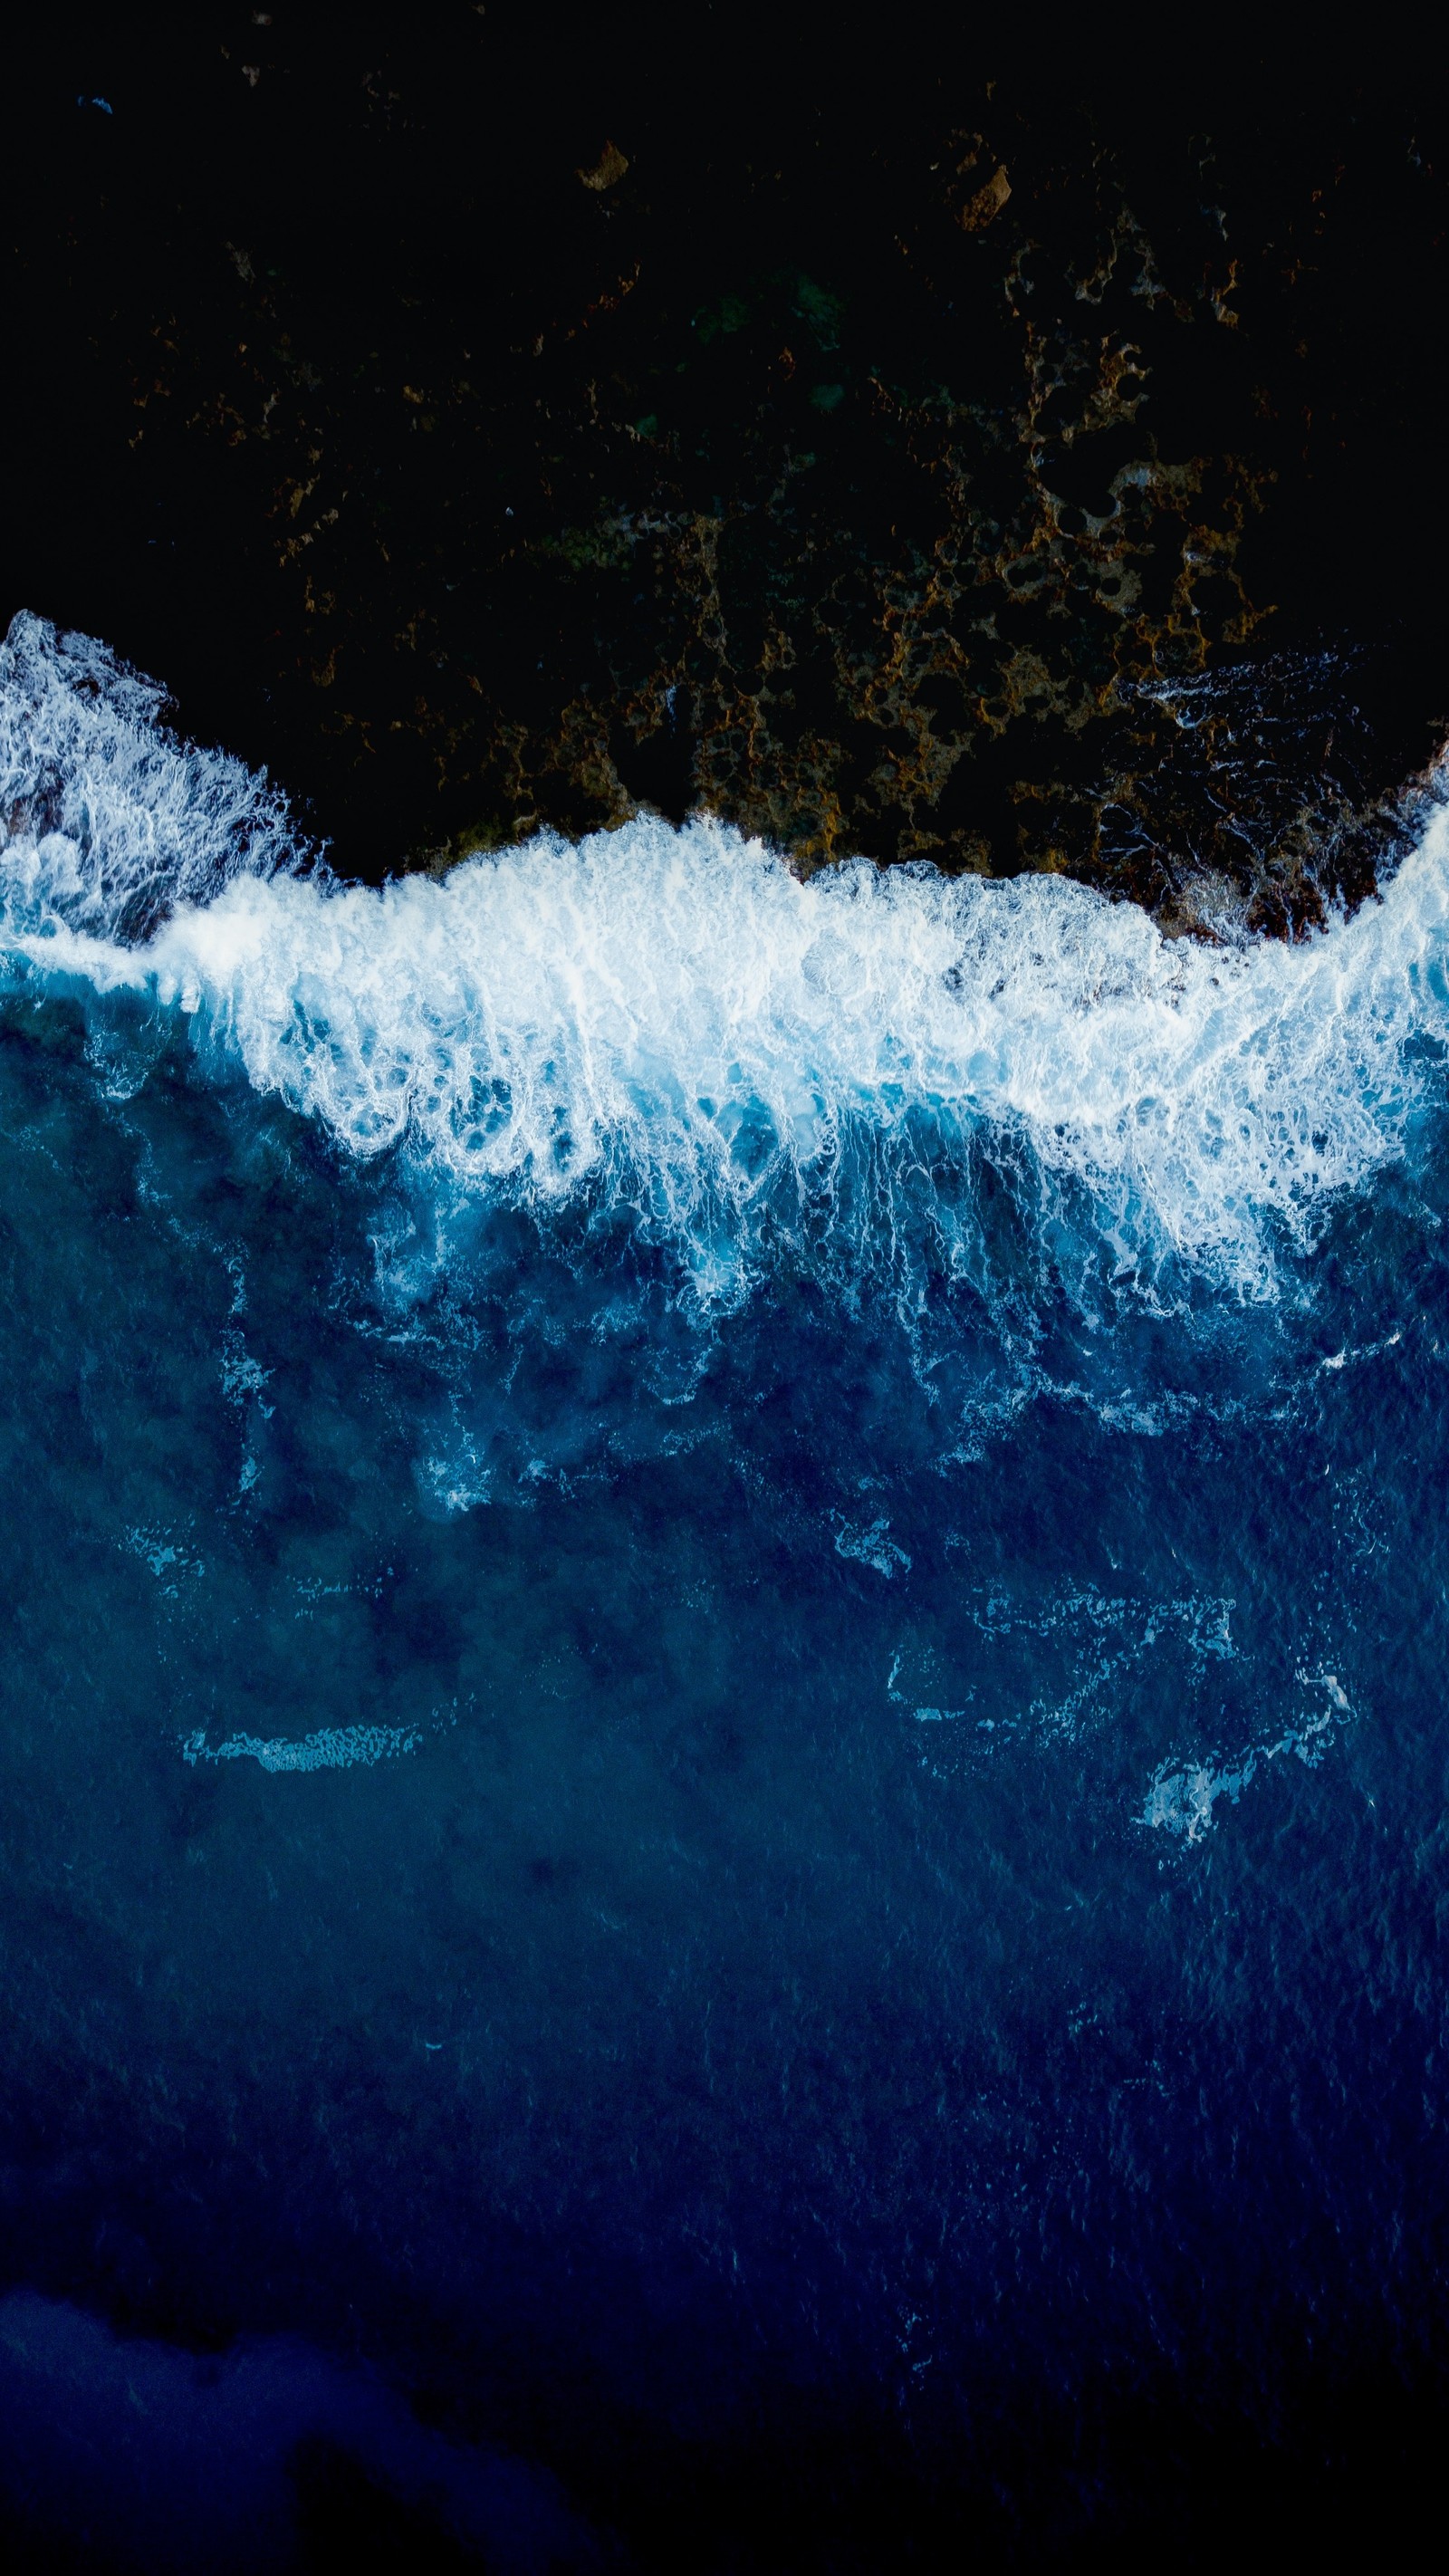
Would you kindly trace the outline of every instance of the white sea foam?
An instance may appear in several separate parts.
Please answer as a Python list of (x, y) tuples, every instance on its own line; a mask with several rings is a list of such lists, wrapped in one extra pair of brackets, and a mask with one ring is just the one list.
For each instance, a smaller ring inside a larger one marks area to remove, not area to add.
[(304, 1772), (372, 1765), (417, 1749), (422, 1739), (416, 1729), (361, 1724), (317, 1730), (302, 1738), (261, 1738), (245, 1734), (230, 1737), (215, 1747), (208, 1743), (203, 1730), (193, 1733), (182, 1745), (183, 1758), (190, 1764), (250, 1759), (269, 1772)]
[[(8, 825), (0, 849), (0, 935), (17, 969), (142, 990), (194, 1017), (198, 1043), (238, 1056), (257, 1089), (280, 1095), (363, 1158), (403, 1149), (462, 1187), (514, 1190), (545, 1207), (600, 1189), (686, 1251), (702, 1288), (730, 1291), (761, 1225), (808, 1221), (854, 1246), (889, 1236), (908, 1197), (940, 1201), (949, 1256), (961, 1252), (960, 1177), (974, 1137), (1003, 1139), (1047, 1191), (1087, 1192), (1098, 1238), (1125, 1272), (1177, 1255), (1252, 1293), (1272, 1293), (1275, 1243), (1310, 1243), (1336, 1193), (1361, 1187), (1400, 1151), (1449, 1032), (1449, 818), (1440, 810), (1382, 899), (1307, 941), (1228, 951), (1163, 938), (1145, 914), (1057, 878), (991, 883), (850, 865), (800, 884), (774, 855), (707, 821), (676, 830), (647, 817), (575, 847), (547, 838), (377, 892), (299, 873), (281, 808), (233, 762), (176, 745), (156, 729), (154, 692), (32, 621), (16, 621), (0, 675)], [(143, 945), (125, 944), (136, 888), (163, 918)]]
[(1223, 1797), (1235, 1805), (1263, 1767), (1290, 1753), (1308, 1768), (1318, 1767), (1340, 1727), (1354, 1716), (1352, 1705), (1336, 1673), (1324, 1672), (1298, 1674), (1301, 1688), (1325, 1693), (1325, 1704), (1272, 1741), (1251, 1746), (1232, 1762), (1215, 1756), (1177, 1768), (1165, 1761), (1154, 1775), (1139, 1821), (1149, 1827), (1166, 1830), (1192, 1846), (1214, 1826), (1214, 1808)]
[(0, 645), (0, 857), (5, 921), (42, 927), (55, 919), (105, 938), (143, 935), (172, 904), (209, 898), (230, 875), (296, 867), (308, 857), (282, 797), (236, 759), (179, 742), (161, 723), (166, 691), (118, 661), (105, 645), (21, 612)]

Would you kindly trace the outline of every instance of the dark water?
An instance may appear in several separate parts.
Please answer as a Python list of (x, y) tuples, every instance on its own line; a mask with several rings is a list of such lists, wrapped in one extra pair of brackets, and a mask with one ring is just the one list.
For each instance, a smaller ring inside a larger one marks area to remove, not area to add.
[[(1364, 2391), (1401, 2444), (1433, 2420), (1444, 2322), (1446, 1410), (1449, 1146), (1441, 1077), (1449, 856), (1437, 823), (1381, 904), (1305, 948), (1176, 960), (1143, 922), (1060, 885), (821, 894), (746, 852), (653, 833), (409, 890), (412, 911), (268, 873), (282, 827), (157, 737), (101, 659), (67, 664), (41, 632), (11, 642), (5, 990), (0, 1003), (4, 2024), (0, 2462), (25, 2530), (146, 2567), (286, 2564), (344, 2542), (354, 2563), (771, 2568), (1068, 2561), (1096, 2535), (1192, 2533), (1246, 2461), (1338, 2457)], [(240, 872), (127, 947), (122, 911), (213, 832)]]

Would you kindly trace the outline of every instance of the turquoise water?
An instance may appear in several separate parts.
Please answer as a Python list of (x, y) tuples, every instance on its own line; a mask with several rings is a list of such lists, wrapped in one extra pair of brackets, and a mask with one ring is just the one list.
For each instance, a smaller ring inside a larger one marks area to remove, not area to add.
[(1305, 2400), (1379, 2369), (1411, 2395), (1433, 2385), (1443, 2310), (1446, 1518), (1449, 836), (1437, 814), (1381, 901), (1300, 948), (1182, 948), (1074, 886), (849, 873), (807, 885), (721, 831), (640, 823), (578, 850), (552, 842), (376, 893), (335, 887), (262, 783), (163, 734), (153, 699), (95, 647), (19, 620), (3, 653), (0, 1059), (5, 1641), (0, 1661), (5, 2012), (1, 2468), (24, 2512), (170, 2565), (287, 2563), (307, 2458), (337, 2455), (495, 2565), (882, 2566), (886, 2532), (930, 2565), (940, 2530), (1046, 2556), (1138, 2506), (1134, 2444), (1288, 2440)]

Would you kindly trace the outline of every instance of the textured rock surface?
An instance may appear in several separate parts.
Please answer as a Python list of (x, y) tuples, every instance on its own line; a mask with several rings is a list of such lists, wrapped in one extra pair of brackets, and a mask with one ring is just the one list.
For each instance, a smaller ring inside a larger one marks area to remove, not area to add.
[(631, 53), (530, 51), (519, 17), (459, 8), (416, 32), (403, 17), (320, 27), (299, 12), (198, 11), (182, 35), (64, 35), (34, 77), (8, 215), (27, 389), (11, 420), (31, 498), (3, 602), (97, 629), (176, 688), (181, 722), (271, 764), (352, 868), (434, 863), (550, 823), (571, 831), (702, 803), (816, 864), (848, 851), (975, 869), (1061, 868), (1146, 900), (1170, 923), (1290, 927), (1370, 885), (1401, 787), (1437, 750), (1449, 689), (1419, 534), (1441, 447), (1428, 353), (1448, 277), (1438, 147), (1412, 67), (1288, 90), (1240, 58), (1176, 93), (1099, 66), (1085, 81), (1045, 66), (827, 64), (804, 37), (763, 66), (741, 20), (705, 11), (706, 83), (640, 18)]

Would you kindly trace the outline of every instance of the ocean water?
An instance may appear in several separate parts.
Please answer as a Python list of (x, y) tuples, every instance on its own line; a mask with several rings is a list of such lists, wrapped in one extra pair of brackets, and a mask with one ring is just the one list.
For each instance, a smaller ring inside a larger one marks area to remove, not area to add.
[(1436, 805), (1382, 898), (1297, 946), (1183, 944), (1071, 883), (849, 868), (806, 882), (718, 826), (641, 821), (576, 848), (549, 839), (377, 890), (339, 885), (263, 780), (165, 733), (159, 696), (94, 643), (18, 618), (0, 655), (0, 1366), (4, 1366), (0, 2471), (23, 2525), (147, 2567), (291, 2564), (314, 2515), (420, 2514), (449, 2565), (779, 2568), (1050, 2560), (1149, 2511), (1158, 2438), (1269, 2456), (1366, 2377), (1419, 2405), (1443, 2368), (1449, 1323), (1449, 813)]

